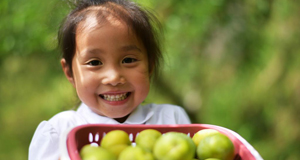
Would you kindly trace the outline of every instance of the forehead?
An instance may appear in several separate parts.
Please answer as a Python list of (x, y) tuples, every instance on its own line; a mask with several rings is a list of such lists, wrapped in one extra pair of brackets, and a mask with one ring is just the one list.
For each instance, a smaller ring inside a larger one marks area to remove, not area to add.
[(107, 6), (93, 6), (89, 7), (82, 11), (84, 15), (84, 17), (82, 21), (78, 23), (76, 31), (77, 33), (80, 32), (101, 27), (108, 24), (113, 26), (116, 27), (125, 27), (130, 28), (129, 25), (129, 15), (127, 11), (123, 8), (122, 7), (112, 3), (111, 3)]
[(121, 19), (118, 15), (111, 10), (107, 8), (103, 7), (94, 7), (87, 12), (89, 13), (85, 13), (85, 17), (82, 21), (78, 23), (76, 30), (76, 45), (77, 49), (82, 48), (84, 43), (87, 46), (95, 46), (99, 47), (99, 44), (105, 44), (103, 43), (98, 43), (101, 41), (107, 43), (114, 38), (114, 43), (119, 45), (123, 45), (123, 49), (130, 47), (132, 50), (132, 46), (136, 46), (133, 48), (138, 48), (144, 52), (147, 53), (144, 47), (144, 45), (140, 38), (136, 34), (131, 27), (127, 24), (125, 20)]

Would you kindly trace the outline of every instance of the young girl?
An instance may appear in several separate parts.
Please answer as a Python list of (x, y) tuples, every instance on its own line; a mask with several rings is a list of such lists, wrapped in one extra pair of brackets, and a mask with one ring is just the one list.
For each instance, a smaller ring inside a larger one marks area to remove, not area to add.
[[(66, 18), (59, 33), (59, 43), (63, 53), (63, 57), (61, 63), (63, 70), (67, 78), (76, 90), (78, 96), (82, 103), (76, 111), (66, 111), (59, 113), (47, 121), (41, 122), (37, 128), (34, 135), (29, 148), (29, 160), (56, 160), (60, 158), (59, 145), (59, 136), (69, 128), (84, 124), (93, 124), (97, 123), (104, 124), (189, 124), (190, 121), (185, 111), (180, 107), (167, 104), (159, 105), (155, 104), (141, 105), (147, 96), (149, 91), (151, 77), (156, 74), (159, 65), (159, 61), (162, 56), (156, 32), (156, 26), (151, 26), (154, 24), (159, 24), (156, 18), (149, 12), (141, 8), (136, 4), (127, 0), (82, 0), (77, 3), (75, 8)], [(232, 131), (228, 130), (237, 136), (258, 159), (262, 159), (255, 149), (240, 136)]]
[(152, 104), (140, 106), (147, 96), (149, 91), (151, 77), (155, 74), (158, 68), (161, 56), (161, 52), (154, 24), (158, 23), (156, 18), (149, 12), (141, 8), (135, 3), (125, 0), (82, 0), (76, 4), (75, 8), (66, 18), (59, 33), (60, 46), (63, 53), (63, 57), (61, 63), (63, 70), (67, 78), (76, 90), (78, 96), (82, 103), (76, 111), (66, 111), (59, 113), (47, 121), (41, 122), (36, 130), (29, 148), (29, 160), (34, 160), (59, 159), (59, 137), (68, 128), (84, 124), (91, 124), (95, 123), (110, 124), (189, 124), (190, 121), (185, 111), (180, 107), (166, 104), (162, 105)]

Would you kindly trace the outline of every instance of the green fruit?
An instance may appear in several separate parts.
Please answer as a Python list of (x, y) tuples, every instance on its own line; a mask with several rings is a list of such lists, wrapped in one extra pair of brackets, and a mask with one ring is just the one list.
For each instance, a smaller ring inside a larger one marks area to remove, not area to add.
[(155, 159), (152, 153), (147, 151), (140, 147), (136, 146), (129, 146), (120, 153), (119, 158), (118, 160), (155, 160)]
[(121, 144), (119, 145), (115, 145), (111, 147), (108, 148), (106, 148), (118, 157), (123, 150), (128, 147), (130, 146), (125, 144)]
[(122, 144), (132, 145), (131, 144), (131, 140), (130, 142), (129, 136), (126, 131), (120, 130), (113, 130), (109, 132), (102, 138), (101, 142), (101, 146), (104, 147), (108, 147), (117, 145)]
[(206, 137), (220, 132), (216, 131), (218, 130), (210, 129), (202, 129), (195, 133), (192, 139), (197, 147), (199, 143), (199, 142)]
[(137, 135), (137, 136), (135, 140), (137, 146), (141, 147), (142, 148), (151, 152), (153, 151), (153, 148), (155, 144), (157, 139), (162, 135), (159, 131), (152, 129), (146, 129), (142, 131)]
[(168, 132), (160, 137), (155, 143), (153, 153), (156, 159), (163, 160), (192, 160), (194, 157), (196, 149), (196, 147), (194, 143), (190, 137), (185, 134), (177, 132)]
[(98, 147), (90, 145), (91, 144), (86, 144), (88, 145), (83, 146), (80, 151), (80, 156), (83, 157), (86, 155), (92, 154), (96, 152), (98, 148)]
[(224, 160), (232, 160), (234, 157), (234, 146), (230, 139), (225, 135), (220, 133), (216, 134), (214, 134), (207, 137), (200, 141), (199, 145), (197, 147), (197, 155), (200, 160), (204, 160), (208, 158), (216, 158)]
[(102, 138), (101, 143), (101, 147), (102, 147), (110, 151), (116, 155), (117, 156), (127, 147), (131, 145), (131, 140), (130, 142), (129, 136), (125, 131), (121, 130), (113, 130), (109, 132)]
[(81, 155), (82, 160), (117, 160), (117, 157), (112, 153), (108, 150), (101, 147), (97, 147), (89, 145), (85, 145), (81, 150), (80, 153), (80, 157)]

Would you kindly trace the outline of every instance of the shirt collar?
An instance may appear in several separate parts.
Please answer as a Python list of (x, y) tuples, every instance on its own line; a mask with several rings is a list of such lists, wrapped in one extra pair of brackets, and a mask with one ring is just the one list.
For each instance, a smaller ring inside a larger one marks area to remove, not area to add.
[(150, 109), (150, 107), (146, 107), (146, 106), (139, 105), (130, 115), (124, 123), (125, 124), (145, 124), (146, 122), (147, 121), (152, 117), (154, 113), (153, 110)]
[(88, 106), (83, 103), (82, 103), (79, 108), (77, 112), (78, 112), (83, 115), (87, 122), (91, 124), (101, 123), (104, 124), (145, 124), (147, 120), (148, 120), (153, 116), (154, 112), (148, 107), (140, 105), (133, 111), (124, 123), (120, 123), (117, 121), (111, 118), (99, 115), (92, 111)]

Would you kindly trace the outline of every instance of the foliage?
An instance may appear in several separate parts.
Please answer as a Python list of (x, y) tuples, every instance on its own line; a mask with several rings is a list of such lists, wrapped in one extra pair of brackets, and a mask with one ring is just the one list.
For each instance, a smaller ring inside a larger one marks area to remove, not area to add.
[[(300, 142), (299, 114), (300, 110), (300, 34), (298, 17), (300, 13), (298, 1), (282, 1), (278, 0), (258, 1), (246, 0), (242, 1), (234, 0), (193, 0), (183, 1), (175, 0), (153, 1), (141, 0), (139, 2), (154, 9), (158, 14), (163, 24), (165, 31), (164, 47), (165, 55), (165, 64), (160, 77), (153, 82), (151, 93), (145, 102), (166, 103), (172, 103), (185, 107), (194, 123), (206, 123), (220, 125), (231, 129), (239, 133), (255, 147), (265, 159), (296, 160), (300, 155), (298, 151)], [(3, 0), (0, 3), (0, 97), (0, 124), (2, 128), (0, 135), (1, 144), (0, 149), (0, 159), (26, 159), (29, 144), (35, 129), (42, 120), (47, 120), (60, 111), (73, 108), (77, 103), (75, 92), (62, 73), (59, 62), (60, 54), (56, 47), (56, 33), (62, 19), (67, 12), (69, 7), (65, 1), (56, 0), (48, 1), (28, 0), (24, 2), (20, 0), (11, 1)]]

